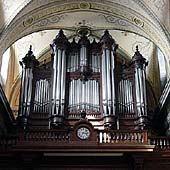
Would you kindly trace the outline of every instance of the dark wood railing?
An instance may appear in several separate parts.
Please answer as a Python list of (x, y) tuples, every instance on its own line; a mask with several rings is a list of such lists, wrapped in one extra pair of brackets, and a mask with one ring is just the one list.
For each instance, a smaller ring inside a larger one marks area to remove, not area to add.
[(117, 130), (108, 131), (102, 130), (104, 131), (99, 131), (99, 142), (100, 144), (104, 144), (108, 143), (106, 144), (121, 143), (130, 143), (147, 144), (147, 132), (145, 131), (137, 131), (121, 130), (117, 131)]
[(49, 141), (62, 142), (60, 141), (64, 142), (68, 142), (70, 137), (70, 135), (68, 131), (64, 131), (48, 130), (42, 130), (36, 131), (38, 130), (34, 131), (33, 130), (31, 131), (25, 132), (23, 140), (26, 141)]
[[(123, 130), (98, 130), (98, 133), (96, 141), (96, 145), (106, 145), (123, 144), (127, 144), (134, 145), (139, 144), (143, 145), (147, 144), (148, 145), (155, 145), (155, 148), (162, 149), (170, 149), (170, 137), (149, 137), (148, 139), (147, 131), (141, 131), (133, 130), (135, 131)], [(0, 148), (5, 148), (17, 145), (17, 143), (24, 142), (31, 145), (33, 143), (41, 143), (46, 142), (55, 143), (55, 145), (59, 144), (64, 143), (69, 145), (71, 142), (71, 138), (72, 132), (60, 130), (61, 131), (53, 130), (38, 130), (40, 131), (35, 130), (31, 130), (23, 133), (19, 133), (19, 135), (17, 136), (1, 136), (0, 139)]]
[(162, 136), (164, 137), (150, 137), (149, 140), (151, 141), (149, 141), (151, 145), (155, 145), (157, 147), (155, 148), (165, 149), (169, 149), (170, 147), (170, 137)]

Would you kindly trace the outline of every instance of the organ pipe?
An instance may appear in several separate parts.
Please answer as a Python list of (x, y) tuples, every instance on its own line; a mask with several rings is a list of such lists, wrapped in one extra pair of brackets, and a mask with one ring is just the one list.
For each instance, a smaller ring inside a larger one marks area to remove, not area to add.
[(66, 71), (66, 51), (68, 43), (68, 41), (64, 34), (62, 30), (61, 29), (59, 33), (56, 37), (56, 38), (51, 46), (53, 50), (54, 54), (53, 67), (53, 78), (52, 76), (53, 84), (52, 90), (51, 109), (51, 124), (54, 126), (59, 126), (63, 122), (65, 103), (65, 97)]
[(115, 85), (114, 74), (114, 69), (115, 65), (114, 64), (115, 56), (115, 52), (117, 48), (117, 45), (116, 45), (114, 40), (110, 35), (108, 31), (106, 30), (100, 41), (100, 42), (102, 46), (102, 87), (102, 98), (103, 112), (103, 116), (105, 120), (105, 126), (112, 127), (110, 126), (115, 126), (115, 89), (114, 83)]
[[(134, 113), (136, 111), (138, 117), (137, 124), (143, 128), (146, 124), (147, 118), (146, 83), (146, 74), (145, 70), (147, 63), (137, 49), (131, 63), (132, 68), (124, 69), (126, 71), (122, 74), (122, 78), (115, 78), (115, 56), (117, 46), (114, 40), (106, 30), (98, 44), (95, 40), (91, 43), (85, 35), (83, 35), (77, 44), (74, 39), (69, 45), (69, 43), (62, 30), (61, 30), (54, 40), (53, 44), (51, 46), (53, 53), (52, 62), (51, 75), (51, 81), (48, 76), (44, 75), (45, 71), (43, 73), (43, 78), (36, 76), (36, 81), (34, 79), (35, 89), (32, 97), (32, 83), (34, 76), (34, 69), (38, 64), (38, 62), (32, 54), (31, 47), (25, 58), (20, 63), (22, 67), (22, 78), (21, 83), (20, 104), (19, 115), (25, 127), (30, 111), (43, 113), (50, 112), (50, 120), (49, 124), (57, 127), (62, 124), (65, 116), (66, 102), (66, 96), (68, 96), (68, 112), (73, 113), (95, 113), (101, 111), (103, 118), (105, 127), (117, 127), (119, 130), (119, 121), (116, 117), (126, 116), (130, 113)], [(132, 78), (125, 75), (130, 72), (130, 75), (133, 67), (134, 71), (134, 82)], [(115, 95), (115, 87), (117, 90), (117, 98)], [(119, 62), (118, 65), (116, 72), (119, 71)], [(66, 85), (68, 85), (68, 91), (66, 91)], [(46, 73), (50, 73), (48, 69)], [(30, 102), (32, 98), (33, 103)]]
[(18, 118), (20, 123), (26, 128), (27, 120), (29, 116), (31, 108), (31, 103), (32, 91), (32, 87), (33, 73), (34, 69), (39, 63), (35, 58), (32, 51), (32, 46), (30, 46), (30, 48), (28, 52), (25, 57), (24, 57), (20, 63), (20, 64), (22, 67), (22, 75), (21, 82), (20, 99), (20, 103), (19, 114)]
[(34, 104), (34, 112), (48, 112), (49, 110), (49, 89), (50, 89), (48, 80), (44, 79), (39, 79), (41, 80), (36, 81), (35, 89)]
[(70, 81), (69, 94), (69, 100), (69, 104), (68, 109), (69, 107), (69, 112), (78, 112), (83, 111), (90, 112), (88, 111), (97, 112), (99, 111), (99, 84), (96, 80), (92, 80), (86, 81), (84, 82), (80, 80), (81, 79), (75, 80), (74, 79)]
[(145, 128), (147, 124), (147, 109), (146, 92), (146, 67), (148, 63), (144, 57), (143, 59), (143, 57), (138, 50), (138, 46), (137, 45), (135, 55), (133, 56), (132, 61), (134, 67), (135, 75), (135, 84), (136, 102), (136, 109), (139, 120), (138, 118), (138, 124), (139, 128)]
[(78, 43), (80, 46), (80, 65), (79, 69), (81, 77), (81, 78), (83, 81), (87, 78), (86, 76), (90, 73), (89, 64), (89, 59), (88, 54), (89, 56), (88, 48), (90, 43), (86, 36), (84, 34), (80, 39)]
[(94, 39), (91, 45), (91, 56), (89, 60), (90, 60), (91, 71), (92, 70), (94, 72), (100, 72), (100, 48), (101, 48), (99, 44), (99, 43), (96, 42), (95, 39)]
[(134, 103), (133, 99), (132, 86), (132, 82), (128, 79), (123, 79), (119, 82), (118, 87), (118, 105), (117, 112), (122, 114), (133, 113), (134, 113)]

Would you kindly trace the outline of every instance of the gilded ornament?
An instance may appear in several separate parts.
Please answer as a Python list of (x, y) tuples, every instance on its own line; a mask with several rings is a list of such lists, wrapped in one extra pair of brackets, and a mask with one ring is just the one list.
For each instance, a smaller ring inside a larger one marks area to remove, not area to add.
[(79, 4), (79, 8), (84, 9), (89, 9), (90, 8), (90, 4), (85, 2)]
[(137, 25), (141, 27), (144, 27), (144, 22), (142, 21), (138, 18), (134, 17), (133, 20), (135, 23)]
[(25, 27), (32, 24), (34, 20), (33, 17), (28, 18), (27, 20), (23, 21), (23, 24)]

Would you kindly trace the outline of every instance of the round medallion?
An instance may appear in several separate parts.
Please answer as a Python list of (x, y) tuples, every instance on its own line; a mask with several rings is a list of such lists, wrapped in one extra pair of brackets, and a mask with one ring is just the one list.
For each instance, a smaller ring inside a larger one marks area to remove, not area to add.
[(90, 136), (90, 130), (88, 128), (84, 127), (80, 127), (77, 131), (77, 135), (80, 139), (84, 140), (89, 138)]

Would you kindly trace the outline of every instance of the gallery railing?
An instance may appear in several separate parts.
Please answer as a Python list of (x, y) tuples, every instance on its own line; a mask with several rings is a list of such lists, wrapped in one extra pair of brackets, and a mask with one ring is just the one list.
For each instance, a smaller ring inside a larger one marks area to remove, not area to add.
[[(124, 145), (124, 144), (128, 145), (134, 145), (138, 144), (145, 145), (155, 145), (155, 148), (162, 149), (170, 149), (170, 138), (168, 137), (148, 137), (147, 131), (142, 131), (136, 130), (132, 131), (126, 130), (98, 130), (97, 133), (97, 137), (95, 142), (96, 146), (103, 146), (108, 145), (112, 146), (117, 144)], [(0, 139), (0, 148), (7, 148), (14, 147), (14, 149), (17, 144), (27, 143), (28, 146), (30, 142), (30, 146), (35, 143), (37, 144), (48, 143), (55, 144), (55, 146), (60, 145), (61, 143), (69, 146), (72, 142), (72, 136), (74, 133), (73, 131), (55, 130), (38, 130), (40, 131), (35, 130), (31, 130), (24, 133), (19, 133), (19, 135), (17, 136), (5, 136), (7, 137), (1, 136)], [(84, 144), (89, 141), (83, 141)]]

